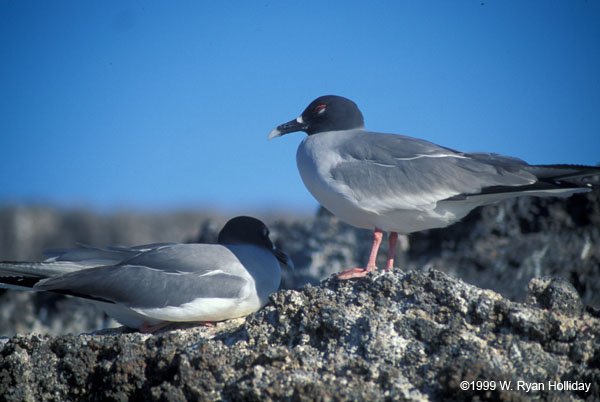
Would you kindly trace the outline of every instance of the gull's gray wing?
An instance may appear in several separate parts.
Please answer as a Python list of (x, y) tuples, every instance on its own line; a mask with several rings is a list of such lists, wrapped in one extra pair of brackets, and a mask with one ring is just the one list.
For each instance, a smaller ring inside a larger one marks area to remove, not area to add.
[(86, 295), (95, 298), (120, 303), (132, 308), (157, 308), (169, 306), (178, 306), (198, 298), (238, 298), (249, 280), (241, 275), (245, 272), (237, 259), (227, 248), (220, 245), (194, 244), (178, 244), (171, 246), (163, 246), (138, 255), (118, 265), (92, 268), (42, 280), (35, 287), (42, 290), (65, 290), (77, 295)]
[(379, 211), (390, 209), (434, 208), (438, 201), (464, 194), (477, 194), (484, 188), (500, 186), (524, 186), (536, 182), (536, 176), (525, 169), (528, 165), (520, 159), (487, 153), (461, 153), (426, 141), (404, 136), (377, 133), (361, 132), (354, 133), (335, 149), (342, 159), (331, 170), (331, 179), (341, 192), (346, 192), (364, 207)]
[(48, 258), (45, 262), (71, 262), (75, 264), (80, 264), (84, 267), (110, 265), (117, 264), (126, 259), (131, 258), (141, 253), (162, 247), (176, 244), (178, 243), (157, 243), (132, 247), (112, 246), (103, 249), (79, 243), (77, 248), (58, 248), (45, 250), (44, 253)]
[(143, 253), (168, 246), (176, 245), (176, 243), (158, 243), (132, 247), (108, 247), (104, 249), (81, 244), (74, 248), (58, 248), (45, 250), (44, 254), (49, 257), (43, 262), (22, 262), (0, 261), (0, 267), (0, 287), (6, 287), (22, 289), (32, 288), (36, 282), (42, 279), (100, 266), (110, 266), (120, 264), (125, 260), (133, 258)]

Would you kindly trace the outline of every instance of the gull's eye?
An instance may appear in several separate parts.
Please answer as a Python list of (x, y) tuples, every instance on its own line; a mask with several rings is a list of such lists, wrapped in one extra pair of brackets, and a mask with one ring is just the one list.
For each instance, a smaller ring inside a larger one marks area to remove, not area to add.
[(327, 107), (327, 105), (323, 104), (316, 106), (313, 110), (314, 113), (316, 114), (320, 114), (324, 113)]

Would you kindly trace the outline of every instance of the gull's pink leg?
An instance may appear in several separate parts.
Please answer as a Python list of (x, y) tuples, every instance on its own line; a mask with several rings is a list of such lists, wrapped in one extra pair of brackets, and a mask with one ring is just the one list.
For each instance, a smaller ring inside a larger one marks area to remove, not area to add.
[(196, 321), (198, 322), (193, 322), (194, 324), (201, 325), (208, 327), (214, 327), (214, 323), (209, 321)]
[(394, 258), (398, 237), (398, 233), (396, 232), (391, 232), (389, 238), (389, 243), (388, 258), (386, 267), (386, 271), (390, 271), (393, 267), (394, 263)]
[(380, 245), (382, 240), (383, 234), (381, 229), (376, 228), (374, 232), (374, 239), (367, 266), (365, 269), (361, 268), (353, 268), (343, 271), (338, 274), (338, 278), (342, 280), (356, 278), (364, 277), (367, 273), (372, 271), (376, 269), (375, 263), (378, 251)]
[(144, 333), (150, 334), (171, 324), (171, 322), (165, 321), (160, 323), (153, 325), (148, 324), (150, 323), (144, 322), (139, 328), (139, 332)]

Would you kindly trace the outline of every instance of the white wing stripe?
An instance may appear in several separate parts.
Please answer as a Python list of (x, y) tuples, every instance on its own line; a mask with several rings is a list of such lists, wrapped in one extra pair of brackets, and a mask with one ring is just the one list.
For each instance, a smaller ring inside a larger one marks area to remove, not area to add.
[(467, 157), (459, 155), (449, 154), (431, 154), (427, 155), (423, 154), (418, 154), (417, 156), (404, 158), (396, 157), (393, 159), (400, 160), (413, 160), (422, 158), (426, 157), (431, 158), (442, 158), (446, 157), (461, 158), (467, 158)]

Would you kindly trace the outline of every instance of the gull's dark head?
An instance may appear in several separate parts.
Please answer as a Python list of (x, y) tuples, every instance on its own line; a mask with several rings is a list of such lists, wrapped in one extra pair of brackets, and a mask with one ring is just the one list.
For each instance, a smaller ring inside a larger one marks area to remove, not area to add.
[(223, 244), (247, 244), (265, 247), (269, 249), (273, 249), (273, 244), (269, 237), (269, 230), (263, 222), (255, 218), (247, 216), (239, 216), (229, 220), (221, 230), (218, 236), (218, 243)]
[(279, 262), (291, 268), (294, 268), (291, 258), (284, 252), (276, 248), (268, 236), (270, 232), (266, 225), (258, 219), (247, 216), (239, 216), (229, 220), (219, 232), (218, 239), (218, 244), (237, 245), (252, 245), (266, 248), (273, 253)]
[(268, 136), (268, 140), (292, 132), (303, 131), (310, 135), (317, 134), (322, 132), (355, 129), (364, 127), (364, 120), (362, 114), (355, 103), (349, 99), (340, 96), (330, 95), (326, 95), (318, 98), (311, 102), (299, 117), (275, 128)]

